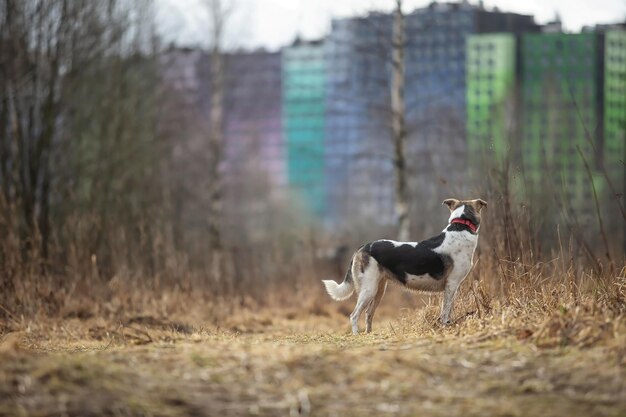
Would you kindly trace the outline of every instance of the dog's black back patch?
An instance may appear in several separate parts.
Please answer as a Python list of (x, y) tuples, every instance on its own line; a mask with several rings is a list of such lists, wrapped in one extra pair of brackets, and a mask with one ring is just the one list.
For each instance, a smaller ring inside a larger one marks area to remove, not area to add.
[(427, 240), (420, 242), (416, 245), (404, 244), (397, 246), (392, 242), (383, 240), (373, 242), (364, 246), (363, 250), (375, 259), (383, 267), (392, 273), (401, 283), (406, 284), (406, 274), (417, 275), (423, 275), (428, 274), (435, 279), (442, 279), (446, 274), (446, 266), (450, 265), (452, 261), (448, 256), (434, 252), (433, 249), (438, 247), (442, 244), (446, 233), (442, 233)]

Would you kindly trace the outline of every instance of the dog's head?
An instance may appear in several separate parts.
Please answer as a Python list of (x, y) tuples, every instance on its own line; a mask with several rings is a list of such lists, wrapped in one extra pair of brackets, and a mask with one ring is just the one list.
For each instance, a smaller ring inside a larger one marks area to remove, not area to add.
[(448, 206), (451, 213), (449, 221), (451, 222), (453, 219), (458, 218), (471, 221), (474, 225), (479, 226), (481, 219), (481, 212), (483, 208), (487, 207), (487, 202), (481, 199), (465, 200), (459, 200), (452, 198), (444, 200), (442, 204)]

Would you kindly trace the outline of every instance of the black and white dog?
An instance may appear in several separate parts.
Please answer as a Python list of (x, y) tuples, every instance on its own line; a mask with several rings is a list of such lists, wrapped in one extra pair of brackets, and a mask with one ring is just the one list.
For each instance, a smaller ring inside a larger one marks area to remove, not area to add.
[(450, 324), (450, 316), (456, 291), (470, 271), (473, 263), (473, 257), (477, 244), (482, 209), (488, 204), (480, 199), (468, 200), (446, 199), (442, 203), (448, 206), (451, 212), (449, 223), (441, 234), (421, 242), (398, 242), (390, 240), (378, 240), (367, 244), (358, 249), (352, 257), (351, 263), (341, 286), (332, 280), (322, 280), (328, 293), (335, 300), (345, 300), (356, 290), (358, 297), (356, 306), (350, 317), (353, 334), (358, 334), (358, 321), (362, 311), (366, 310), (366, 331), (370, 332), (372, 328), (372, 320), (376, 309), (385, 292), (387, 282), (391, 281), (411, 290), (421, 291), (444, 292), (440, 321), (444, 324)]

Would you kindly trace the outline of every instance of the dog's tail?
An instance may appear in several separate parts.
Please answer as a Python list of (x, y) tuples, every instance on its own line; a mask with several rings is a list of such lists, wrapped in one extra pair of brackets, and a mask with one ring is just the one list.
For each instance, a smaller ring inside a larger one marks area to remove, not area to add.
[(341, 284), (337, 284), (334, 280), (322, 280), (325, 286), (327, 292), (333, 299), (338, 301), (347, 299), (351, 296), (354, 291), (354, 286), (352, 274), (352, 260), (346, 274), (344, 280)]

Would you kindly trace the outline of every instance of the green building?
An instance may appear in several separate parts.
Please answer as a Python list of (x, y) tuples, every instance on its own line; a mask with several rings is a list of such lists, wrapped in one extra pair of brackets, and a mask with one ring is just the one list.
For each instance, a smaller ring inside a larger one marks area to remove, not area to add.
[(618, 189), (626, 192), (624, 187), (626, 167), (622, 161), (626, 161), (626, 31), (608, 31), (605, 35), (604, 88), (604, 163), (607, 170)]
[(467, 142), (470, 168), (477, 167), (482, 161), (495, 159), (499, 160), (507, 154), (515, 128), (512, 122), (515, 118), (516, 50), (516, 40), (513, 34), (499, 33), (495, 34), (473, 35), (468, 37), (466, 48), (466, 62)]
[[(603, 163), (617, 193), (621, 195), (621, 203), (624, 204), (626, 199), (626, 148), (626, 30), (610, 30), (605, 33), (604, 54), (604, 146)], [(626, 228), (620, 214), (615, 209), (616, 205), (610, 205), (615, 211), (607, 213), (610, 227), (617, 232), (621, 227), (623, 247), (626, 251)]]
[[(600, 37), (594, 33), (569, 34), (557, 33), (523, 34), (521, 45), (522, 75), (522, 155), (527, 182), (540, 194), (563, 190), (569, 201), (575, 203), (590, 202), (590, 181), (578, 149), (582, 152), (592, 170), (596, 168), (600, 155), (594, 154), (587, 138), (587, 131), (594, 143), (602, 143), (602, 125)], [(588, 204), (583, 204), (587, 210), (593, 208)]]
[(324, 213), (326, 208), (325, 165), (325, 151), (324, 147), (325, 137), (326, 83), (326, 53), (324, 43), (320, 41), (312, 42), (298, 41), (283, 51), (282, 73), (283, 85), (282, 89), (283, 109), (283, 136), (286, 143), (288, 181), (291, 188), (308, 210), (313, 214), (320, 215)]

